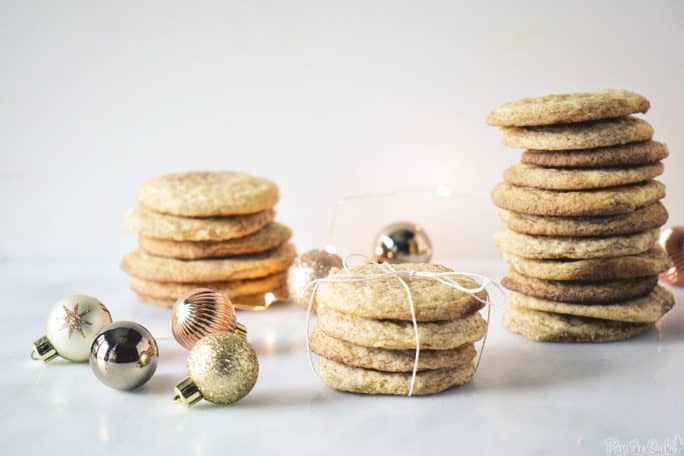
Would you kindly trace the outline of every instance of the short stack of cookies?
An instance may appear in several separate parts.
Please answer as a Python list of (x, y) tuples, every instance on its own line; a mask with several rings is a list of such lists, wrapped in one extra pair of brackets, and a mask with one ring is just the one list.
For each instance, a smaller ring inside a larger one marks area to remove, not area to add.
[[(342, 391), (370, 394), (408, 395), (416, 352), (416, 338), (406, 291), (395, 276), (360, 281), (321, 283), (315, 298), (318, 308), (317, 323), (309, 338), (311, 350), (320, 356), (319, 372), (323, 381), (332, 388)], [(420, 354), (413, 395), (436, 393), (468, 382), (474, 374), (476, 351), (474, 343), (486, 336), (487, 322), (479, 313), (484, 304), (475, 297), (443, 284), (436, 280), (408, 275), (403, 277), (411, 291), (418, 327)], [(381, 265), (367, 264), (350, 268), (348, 271), (332, 268), (329, 277), (340, 278), (350, 274), (365, 276), (385, 272)], [(449, 272), (448, 267), (432, 264), (400, 264), (393, 267), (399, 271)], [(476, 287), (475, 283), (468, 280), (458, 280), (465, 287)], [(486, 300), (485, 291), (476, 296)]]
[(290, 228), (274, 221), (275, 213), (273, 209), (279, 198), (278, 187), (271, 181), (241, 173), (224, 171), (220, 172), (191, 172), (168, 174), (150, 179), (141, 186), (136, 194), (137, 204), (126, 216), (126, 227), (139, 236), (139, 249), (128, 253), (122, 260), (122, 268), (131, 275), (131, 287), (143, 301), (171, 307), (177, 298), (192, 289), (201, 287), (212, 288), (227, 295), (238, 309), (264, 309), (274, 301), (286, 298), (286, 273), (296, 254), (295, 249), (288, 241), (292, 233)]
[(492, 199), (499, 208), (503, 226), (494, 237), (511, 269), (501, 283), (511, 290), (510, 303), (504, 315), (504, 324), (507, 329), (534, 341), (601, 342), (627, 339), (648, 329), (674, 305), (673, 295), (658, 285), (658, 274), (668, 268), (668, 258), (657, 244), (659, 229), (667, 220), (668, 213), (660, 201), (665, 195), (665, 185), (653, 179), (663, 172), (662, 160), (669, 154), (666, 145), (652, 140), (653, 129), (646, 121), (631, 115), (646, 112), (651, 104), (643, 96), (624, 90), (606, 90), (598, 92), (557, 95), (521, 100), (501, 105), (488, 116), (488, 124), (501, 127), (503, 144), (524, 150), (521, 162), (506, 170), (503, 181), (493, 190)]

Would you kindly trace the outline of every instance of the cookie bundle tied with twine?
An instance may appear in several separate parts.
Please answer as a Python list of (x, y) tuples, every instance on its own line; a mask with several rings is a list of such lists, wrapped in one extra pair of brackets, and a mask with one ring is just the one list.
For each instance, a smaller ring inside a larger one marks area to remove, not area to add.
[(125, 255), (122, 260), (122, 268), (131, 275), (131, 287), (143, 301), (171, 307), (178, 297), (195, 288), (208, 288), (216, 290), (230, 298), (236, 308), (258, 310), (265, 309), (274, 301), (287, 298), (286, 273), (296, 254), (294, 247), (289, 242), (292, 232), (290, 228), (275, 221), (274, 207), (280, 197), (277, 185), (266, 179), (229, 171), (200, 171), (169, 174), (152, 178), (142, 184), (136, 193), (137, 204), (126, 216), (126, 227), (138, 235), (139, 248)]
[[(482, 339), (481, 355), (488, 328), (490, 299), (487, 288), (498, 284), (479, 274), (457, 272), (437, 264), (393, 264), (369, 262), (351, 267), (347, 256), (342, 268), (333, 268), (328, 276), (310, 282), (311, 291), (306, 320), (306, 343), (311, 367), (327, 385), (336, 390), (368, 394), (405, 395), (421, 395), (437, 393), (471, 381), (480, 360), (474, 344)], [(310, 317), (315, 303), (318, 308), (316, 326), (310, 332)], [(312, 351), (320, 357), (317, 369), (311, 356)], [(487, 320), (479, 313), (486, 305)]]
[(651, 104), (644, 96), (625, 90), (605, 90), (597, 92), (551, 95), (506, 103), (493, 110), (487, 120), (490, 125), (501, 127), (502, 142), (507, 146), (524, 149), (521, 162), (505, 170), (504, 179), (492, 192), (492, 199), (499, 208), (503, 225), (494, 238), (511, 269), (501, 283), (511, 291), (510, 303), (504, 315), (504, 324), (507, 329), (534, 341), (601, 342), (627, 339), (647, 330), (675, 305), (672, 294), (658, 285), (658, 274), (667, 269), (669, 259), (657, 243), (661, 226), (667, 221), (668, 213), (660, 201), (665, 195), (665, 186), (654, 178), (663, 173), (662, 160), (668, 156), (667, 145), (653, 140), (653, 129), (649, 123), (632, 115), (647, 112)]

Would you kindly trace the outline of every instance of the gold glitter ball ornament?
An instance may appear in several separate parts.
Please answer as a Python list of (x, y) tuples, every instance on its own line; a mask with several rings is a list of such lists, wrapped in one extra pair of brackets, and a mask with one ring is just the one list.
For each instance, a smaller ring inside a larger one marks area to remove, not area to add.
[(374, 260), (378, 262), (395, 263), (428, 263), (432, 256), (432, 247), (431, 242), (427, 234), (421, 226), (412, 222), (395, 222), (382, 229), (375, 239), (374, 256)]
[(331, 268), (335, 267), (342, 268), (342, 260), (338, 255), (330, 253), (324, 250), (311, 250), (297, 257), (288, 271), (287, 283), (290, 299), (300, 306), (306, 308), (309, 303), (312, 287), (306, 287), (311, 281), (322, 278), (327, 277)]
[(180, 345), (189, 350), (203, 337), (214, 332), (235, 332), (245, 337), (247, 331), (244, 325), (236, 321), (236, 315), (232, 304), (228, 297), (214, 290), (206, 288), (197, 288), (181, 296), (174, 305), (171, 318), (171, 327), (174, 338)]
[(204, 337), (197, 342), (190, 352), (187, 362), (187, 377), (180, 381), (175, 388), (174, 401), (180, 401), (189, 407), (203, 398), (213, 403), (220, 404), (228, 404), (233, 403), (241, 399), (251, 391), (257, 381), (259, 366), (255, 351), (245, 338), (230, 332), (217, 332)]
[(671, 262), (670, 268), (666, 271), (660, 274), (660, 278), (670, 284), (676, 286), (684, 286), (684, 226), (675, 226), (662, 231), (659, 241), (659, 243), (666, 252)]

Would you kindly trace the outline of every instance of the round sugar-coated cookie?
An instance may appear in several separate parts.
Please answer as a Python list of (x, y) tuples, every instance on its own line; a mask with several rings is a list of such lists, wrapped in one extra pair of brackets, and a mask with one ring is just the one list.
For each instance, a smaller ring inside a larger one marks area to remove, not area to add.
[(650, 140), (653, 134), (653, 128), (648, 122), (632, 117), (583, 123), (555, 125), (534, 127), (502, 127), (501, 134), (503, 144), (510, 147), (526, 149), (559, 150), (590, 149)]
[[(318, 310), (318, 324), (321, 330), (328, 335), (361, 346), (396, 350), (415, 349), (416, 343), (414, 327), (411, 322), (391, 320), (377, 320), (346, 314), (325, 307)], [(456, 348), (467, 343), (471, 343), (483, 338), (487, 330), (487, 323), (481, 315), (477, 312), (469, 316), (456, 320), (418, 323), (418, 331), (421, 349), (443, 350)]]
[(551, 313), (616, 321), (639, 323), (655, 323), (674, 306), (674, 296), (662, 286), (658, 286), (647, 295), (616, 303), (585, 304), (581, 303), (551, 301), (514, 292), (510, 293), (509, 304), (516, 306)]
[(649, 294), (656, 286), (658, 282), (658, 276), (656, 275), (619, 280), (613, 280), (594, 282), (581, 282), (539, 279), (521, 274), (511, 268), (500, 283), (508, 289), (525, 295), (553, 301), (578, 303), (585, 304), (612, 303), (624, 301)]
[[(326, 335), (323, 331), (316, 327), (310, 337), (310, 347), (312, 351), (320, 356), (349, 366), (365, 368), (388, 372), (412, 372), (415, 359), (415, 350), (391, 350), (379, 348), (373, 348), (356, 345), (346, 341)], [(443, 350), (421, 350), (419, 356), (418, 370), (423, 370), (456, 367), (471, 364), (477, 353), (473, 344), (469, 343), (453, 349)]]
[(149, 210), (141, 206), (137, 206), (128, 212), (125, 219), (126, 228), (142, 237), (180, 241), (218, 241), (244, 237), (254, 233), (271, 223), (275, 215), (274, 210), (267, 210), (251, 214), (222, 217), (194, 218), (163, 214)]
[(610, 342), (628, 339), (644, 332), (654, 325), (650, 323), (631, 323), (565, 315), (539, 311), (509, 304), (504, 312), (504, 327), (510, 331), (521, 335), (529, 340), (541, 342)]
[[(397, 277), (389, 277), (339, 282), (322, 282), (315, 297), (317, 306), (325, 306), (343, 312), (368, 318), (383, 319), (411, 320), (411, 313), (406, 290)], [(480, 291), (476, 297), (442, 283), (435, 279), (405, 274), (401, 277), (409, 286), (413, 301), (417, 321), (452, 320), (469, 315), (483, 307), (483, 300), (487, 298), (486, 291)], [(383, 265), (373, 264), (365, 264), (360, 266), (353, 267), (348, 271), (337, 268), (331, 269), (328, 277), (341, 279), (355, 275), (385, 274), (387, 270)], [(410, 271), (436, 273), (454, 272), (447, 267), (435, 264), (397, 264), (391, 266), (398, 271), (406, 273)], [(479, 286), (471, 279), (453, 276), (451, 280), (457, 280), (462, 287), (473, 289)]]
[(646, 113), (651, 105), (646, 98), (634, 92), (621, 89), (607, 89), (599, 91), (562, 94), (555, 94), (534, 98), (527, 98), (502, 104), (496, 108), (489, 114), (487, 121), (489, 125), (498, 126), (529, 126), (579, 122), (619, 117), (635, 113)]
[(217, 282), (244, 279), (258, 278), (286, 271), (292, 262), (296, 254), (293, 244), (286, 244), (270, 252), (228, 258), (195, 260), (182, 260), (153, 256), (139, 250), (132, 251), (123, 257), (121, 264), (123, 270), (136, 277), (159, 282), (178, 282), (182, 283)]
[(274, 183), (266, 179), (252, 176), (244, 173), (228, 171), (196, 171), (194, 172), (172, 173), (152, 178), (143, 183), (136, 194), (137, 200), (140, 204), (156, 212), (189, 217), (205, 217), (247, 214), (263, 211), (270, 209), (277, 203), (279, 196), (278, 188)]
[(545, 190), (528, 187), (515, 186), (505, 182), (499, 183), (492, 192), (492, 201), (500, 208), (524, 214), (555, 216), (604, 216), (629, 213), (658, 201), (665, 196), (665, 185), (653, 179), (645, 182), (624, 186), (595, 190), (559, 191)]
[(516, 271), (527, 276), (548, 280), (591, 281), (614, 280), (657, 275), (669, 268), (670, 260), (661, 247), (655, 247), (649, 251), (641, 254), (610, 258), (602, 258), (578, 260), (550, 260), (528, 259), (506, 252), (502, 252), (504, 260)]
[(276, 289), (284, 287), (286, 283), (286, 273), (282, 272), (260, 278), (217, 282), (186, 283), (166, 282), (160, 282), (143, 279), (131, 276), (130, 284), (131, 288), (138, 294), (160, 298), (169, 299), (176, 299), (194, 289), (199, 288), (207, 288), (212, 289), (230, 298), (235, 298), (240, 296), (264, 293)]
[[(274, 302), (282, 301), (287, 299), (288, 295), (286, 287), (284, 287), (264, 293), (260, 293), (249, 295), (238, 296), (231, 299), (232, 304), (236, 309), (243, 310), (262, 310), (266, 308)], [(176, 303), (176, 299), (162, 298), (136, 293), (139, 299), (144, 302), (157, 305), (163, 307), (171, 308)]]
[[(386, 395), (408, 395), (410, 387), (411, 373), (393, 373), (348, 366), (337, 362), (321, 358), (318, 367), (319, 373), (324, 383), (336, 390), (356, 393)], [(438, 393), (455, 386), (464, 384), (470, 381), (474, 373), (475, 368), (473, 363), (465, 366), (421, 371), (417, 373), (414, 384), (413, 395), (422, 395)]]
[(152, 255), (172, 258), (194, 260), (194, 259), (215, 258), (263, 252), (276, 248), (289, 240), (292, 234), (291, 229), (278, 223), (272, 223), (257, 231), (247, 236), (221, 241), (178, 241), (140, 236), (138, 242), (141, 249)]
[(531, 149), (523, 152), (521, 160), (522, 163), (546, 167), (571, 168), (600, 168), (607, 167), (640, 166), (655, 163), (668, 157), (669, 151), (665, 144), (655, 141), (646, 141), (615, 146), (590, 149), (569, 150), (559, 151), (535, 150)]
[(548, 259), (583, 259), (616, 257), (639, 254), (650, 250), (657, 242), (660, 230), (654, 229), (634, 234), (609, 237), (587, 237), (583, 238), (540, 236), (534, 236), (518, 233), (502, 227), (495, 234), (494, 238), (498, 247), (504, 251), (525, 258)]
[(664, 168), (662, 162), (648, 165), (624, 168), (575, 169), (549, 168), (526, 164), (515, 164), (504, 171), (504, 180), (513, 185), (531, 187), (549, 190), (583, 190), (612, 187), (631, 184), (645, 181), (661, 175)]
[(520, 233), (531, 235), (554, 236), (586, 237), (595, 236), (611, 236), (636, 233), (663, 226), (668, 218), (668, 213), (662, 203), (658, 202), (641, 208), (629, 213), (602, 217), (598, 216), (592, 217), (565, 217), (543, 216), (523, 214), (502, 209), (499, 212), (501, 219), (510, 230)]

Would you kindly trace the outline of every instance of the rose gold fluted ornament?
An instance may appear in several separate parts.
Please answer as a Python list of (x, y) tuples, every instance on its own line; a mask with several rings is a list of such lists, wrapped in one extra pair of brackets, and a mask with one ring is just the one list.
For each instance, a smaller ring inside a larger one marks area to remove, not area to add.
[(171, 324), (173, 336), (180, 345), (189, 350), (204, 336), (216, 332), (232, 332), (246, 337), (247, 330), (241, 323), (237, 322), (235, 312), (232, 304), (228, 297), (214, 290), (206, 288), (199, 288), (190, 291), (179, 298), (174, 305), (171, 320)]
[(676, 226), (663, 230), (660, 237), (659, 243), (665, 251), (670, 259), (671, 265), (668, 270), (660, 274), (660, 278), (666, 282), (676, 286), (684, 286), (684, 226)]

